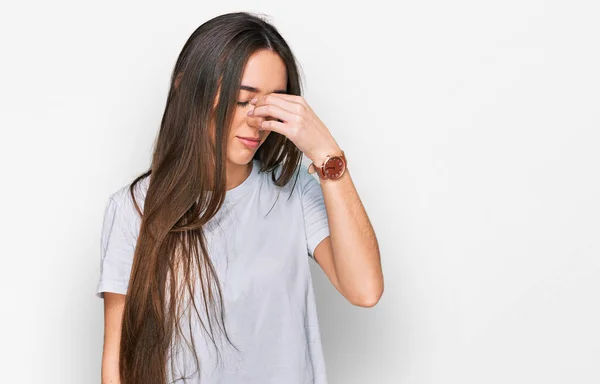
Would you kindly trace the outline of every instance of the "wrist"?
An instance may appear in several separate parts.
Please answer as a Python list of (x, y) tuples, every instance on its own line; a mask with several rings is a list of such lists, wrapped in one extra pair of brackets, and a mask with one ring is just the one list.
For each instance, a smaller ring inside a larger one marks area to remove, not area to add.
[(310, 159), (314, 165), (314, 166), (318, 167), (322, 167), (329, 157), (338, 156), (342, 154), (342, 149), (338, 146), (333, 146), (327, 148), (321, 149), (314, 154), (316, 155), (311, 156)]
[(326, 179), (339, 180), (344, 175), (347, 168), (347, 161), (344, 152), (338, 146), (337, 149), (332, 149), (321, 156), (317, 156), (318, 159), (322, 158), (323, 160), (314, 161), (308, 168), (308, 173), (317, 173), (321, 180), (328, 180)]

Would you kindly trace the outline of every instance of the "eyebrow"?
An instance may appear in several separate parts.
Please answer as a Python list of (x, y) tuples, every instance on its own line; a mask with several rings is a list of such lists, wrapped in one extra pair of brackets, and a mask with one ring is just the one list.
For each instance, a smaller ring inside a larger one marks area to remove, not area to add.
[[(250, 86), (245, 85), (241, 85), (239, 89), (244, 90), (256, 93), (260, 92), (260, 89)], [(275, 93), (286, 94), (287, 92), (287, 90), (276, 90), (271, 93)]]

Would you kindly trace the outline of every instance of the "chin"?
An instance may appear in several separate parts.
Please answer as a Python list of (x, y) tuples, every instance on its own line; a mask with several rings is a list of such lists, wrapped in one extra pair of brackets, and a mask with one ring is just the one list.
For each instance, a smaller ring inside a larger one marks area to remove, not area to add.
[(229, 155), (228, 158), (229, 163), (234, 165), (238, 165), (240, 166), (249, 164), (253, 159), (255, 152), (249, 153), (251, 152), (246, 152), (248, 153), (238, 153), (234, 155)]

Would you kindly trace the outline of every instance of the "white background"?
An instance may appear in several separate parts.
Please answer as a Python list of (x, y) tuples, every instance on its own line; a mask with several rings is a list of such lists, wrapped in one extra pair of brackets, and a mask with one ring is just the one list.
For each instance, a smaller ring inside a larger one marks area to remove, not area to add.
[(379, 238), (386, 290), (378, 306), (368, 309), (350, 306), (334, 289), (316, 264), (312, 264), (330, 384), (378, 383), (426, 384), (469, 383), (600, 383), (600, 111), (600, 9), (596, 1), (434, 1), (337, 3), (322, 1), (198, 1), (4, 2), (0, 11), (1, 170), (0, 365), (1, 383), (99, 383), (102, 340), (102, 301), (94, 296), (99, 270), (99, 234), (107, 195), (146, 169), (164, 105), (171, 69), (187, 37), (203, 22), (224, 12), (243, 10), (267, 14), (292, 47), (304, 69), (307, 101), (324, 121), (348, 156), (351, 174)]

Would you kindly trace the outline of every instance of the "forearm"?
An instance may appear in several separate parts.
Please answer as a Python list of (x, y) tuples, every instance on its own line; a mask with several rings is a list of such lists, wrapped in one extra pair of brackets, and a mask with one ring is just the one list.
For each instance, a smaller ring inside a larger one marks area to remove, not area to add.
[(125, 303), (125, 295), (108, 292), (104, 292), (104, 338), (101, 369), (101, 384), (120, 384), (119, 359), (120, 353), (119, 349), (120, 345), (122, 321)]
[(114, 356), (104, 354), (102, 359), (101, 376), (101, 384), (120, 384), (119, 365), (119, 361), (118, 355)]
[(347, 297), (353, 297), (367, 305), (375, 305), (383, 293), (383, 279), (378, 242), (370, 221), (351, 178), (349, 168), (339, 180), (321, 180), (321, 187), (323, 192), (328, 218), (335, 270), (340, 287)]

